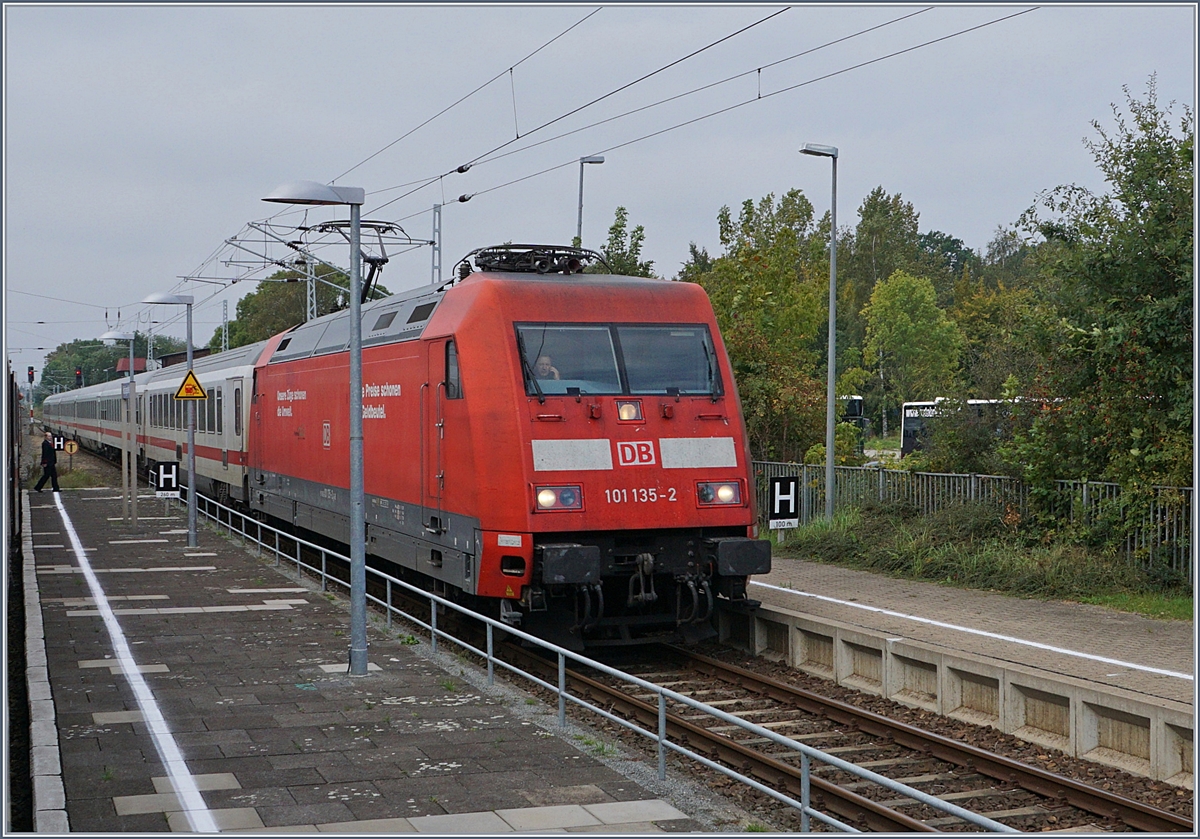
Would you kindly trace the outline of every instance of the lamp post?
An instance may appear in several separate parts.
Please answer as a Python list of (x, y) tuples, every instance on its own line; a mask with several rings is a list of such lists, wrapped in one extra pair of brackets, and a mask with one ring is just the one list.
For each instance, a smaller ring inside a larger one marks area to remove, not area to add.
[(826, 481), (825, 518), (832, 522), (834, 511), (834, 500), (835, 474), (834, 469), (835, 425), (836, 337), (836, 210), (838, 149), (832, 146), (807, 144), (799, 151), (804, 154), (830, 158), (832, 163), (829, 303), (826, 432)]
[(122, 486), (123, 516), (136, 530), (137, 524), (137, 510), (136, 445), (137, 432), (136, 417), (136, 398), (134, 360), (134, 348), (136, 333), (125, 333), (110, 331), (100, 336), (100, 340), (111, 341), (129, 340), (129, 379), (126, 428), (123, 432)]
[(579, 162), (580, 166), (579, 189), (578, 214), (577, 233), (576, 238), (581, 248), (582, 245), (582, 224), (583, 200), (584, 164), (603, 164), (605, 159), (603, 156), (586, 156), (580, 158)]
[[(188, 527), (188, 547), (192, 548), (197, 547), (196, 521), (197, 515), (196, 499), (197, 485), (195, 466), (195, 442), (196, 408), (194, 400), (188, 400), (187, 455), (188, 488), (187, 495)], [(192, 373), (193, 359), (192, 316), (193, 296), (156, 293), (144, 299), (143, 303), (186, 306), (186, 357), (188, 372)]]
[(306, 205), (348, 205), (350, 213), (350, 326), (350, 517), (351, 581), (350, 592), (351, 624), (350, 675), (366, 675), (367, 669), (365, 558), (365, 503), (363, 445), (361, 300), (361, 220), (360, 215), (366, 192), (360, 187), (334, 186), (311, 181), (295, 181), (280, 186), (262, 200), (269, 202)]

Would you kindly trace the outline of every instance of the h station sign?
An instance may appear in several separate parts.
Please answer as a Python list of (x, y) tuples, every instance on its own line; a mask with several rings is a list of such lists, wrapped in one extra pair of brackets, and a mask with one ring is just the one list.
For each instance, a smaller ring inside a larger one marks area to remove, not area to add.
[(769, 478), (769, 500), (768, 514), (769, 530), (797, 528), (799, 524), (799, 476), (782, 476)]
[(179, 482), (180, 462), (161, 462), (156, 464), (152, 477), (156, 487), (155, 496), (159, 498), (180, 498)]

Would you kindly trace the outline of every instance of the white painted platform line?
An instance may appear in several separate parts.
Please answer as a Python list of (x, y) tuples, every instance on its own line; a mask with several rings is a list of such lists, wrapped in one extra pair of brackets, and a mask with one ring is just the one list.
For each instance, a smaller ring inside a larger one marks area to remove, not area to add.
[(110, 636), (114, 653), (134, 693), (162, 762), (182, 803), (193, 832), (206, 833), (218, 833), (216, 821), (205, 803), (147, 683), (138, 670), (120, 624), (108, 603), (98, 578), (92, 569), (61, 498), (56, 494), (54, 499), (78, 561)]
[(1095, 655), (1005, 635), (939, 621), (923, 617), (870, 606), (863, 604), (791, 589), (752, 580), (750, 584), (801, 597), (807, 597), (843, 606), (850, 607), (924, 624), (1017, 644), (1060, 654), (1190, 681), (1194, 681), (1193, 675)]

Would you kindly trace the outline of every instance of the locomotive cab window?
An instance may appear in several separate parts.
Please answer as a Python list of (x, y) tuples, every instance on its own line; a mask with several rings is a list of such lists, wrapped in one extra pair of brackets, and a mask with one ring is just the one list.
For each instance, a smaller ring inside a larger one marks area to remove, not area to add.
[(640, 395), (720, 395), (722, 391), (711, 339), (705, 326), (617, 326), (630, 393)]
[(455, 342), (451, 340), (446, 343), (445, 374), (445, 385), (446, 399), (462, 399), (462, 390), (459, 366)]
[(707, 326), (699, 324), (604, 325), (600, 324), (516, 324), (517, 337), (527, 395), (578, 393), (602, 395), (688, 395), (717, 396), (723, 393), (713, 344)]

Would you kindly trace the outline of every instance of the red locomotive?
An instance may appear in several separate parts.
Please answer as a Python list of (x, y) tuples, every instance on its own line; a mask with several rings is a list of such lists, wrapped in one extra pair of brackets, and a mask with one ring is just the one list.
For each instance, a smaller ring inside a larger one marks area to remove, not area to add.
[[(575, 248), (509, 245), (476, 251), (460, 264), (460, 279), (366, 304), (363, 308), (363, 408), (367, 551), (372, 564), (470, 601), (513, 625), (571, 648), (666, 638), (695, 639), (709, 634), (718, 600), (747, 606), (746, 579), (770, 570), (769, 542), (758, 540), (748, 442), (728, 359), (705, 291), (693, 284), (579, 271), (595, 254)], [(210, 446), (197, 441), (199, 487), (305, 529), (346, 543), (349, 535), (349, 474), (348, 311), (312, 320), (259, 345), (204, 359), (196, 375), (224, 386), (229, 417)], [(143, 436), (145, 460), (175, 459), (181, 432), (168, 394), (182, 374), (155, 371), (147, 384), (152, 416), (172, 415)]]

